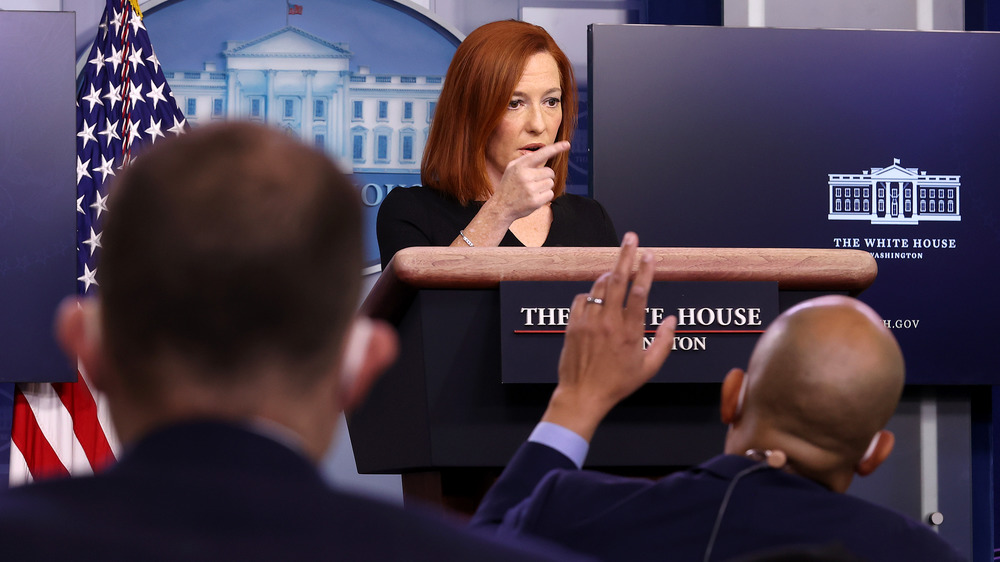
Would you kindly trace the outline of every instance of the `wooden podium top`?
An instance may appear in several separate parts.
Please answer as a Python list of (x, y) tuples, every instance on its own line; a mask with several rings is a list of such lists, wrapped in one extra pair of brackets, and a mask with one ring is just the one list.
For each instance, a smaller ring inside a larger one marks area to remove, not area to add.
[[(401, 250), (392, 258), (362, 305), (361, 312), (374, 317), (391, 318), (416, 289), (480, 289), (497, 287), (501, 281), (590, 281), (613, 268), (619, 248), (514, 248), (508, 247), (486, 248), (413, 247)], [(656, 268), (654, 276), (655, 281), (777, 281), (780, 290), (814, 290), (843, 291), (856, 296), (873, 283), (877, 275), (877, 261), (868, 253), (861, 250), (769, 248), (640, 248), (654, 253)]]

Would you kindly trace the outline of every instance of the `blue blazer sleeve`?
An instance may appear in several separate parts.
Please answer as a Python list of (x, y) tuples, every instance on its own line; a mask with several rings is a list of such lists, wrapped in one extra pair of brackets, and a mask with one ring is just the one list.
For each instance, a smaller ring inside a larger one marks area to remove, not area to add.
[(556, 469), (578, 470), (569, 458), (547, 446), (532, 442), (526, 442), (517, 451), (497, 481), (486, 494), (469, 524), (473, 527), (482, 528), (497, 528), (502, 523), (507, 512), (532, 495), (536, 487), (549, 472)]

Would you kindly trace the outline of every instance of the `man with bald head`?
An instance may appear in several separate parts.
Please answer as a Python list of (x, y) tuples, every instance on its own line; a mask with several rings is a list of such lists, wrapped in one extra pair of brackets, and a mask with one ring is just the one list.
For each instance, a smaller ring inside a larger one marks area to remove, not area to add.
[(751, 357), (748, 372), (733, 368), (723, 383), (722, 421), (730, 424), (725, 450), (732, 455), (751, 449), (782, 451), (786, 456), (788, 469), (838, 492), (846, 492), (855, 473), (865, 475), (873, 471), (889, 454), (893, 445), (893, 433), (883, 429), (896, 407), (904, 384), (904, 363), (898, 344), (875, 312), (860, 301), (841, 296), (826, 296), (804, 302), (780, 315), (760, 339)]
[(639, 242), (633, 233), (627, 233), (616, 269), (596, 281), (590, 293), (574, 300), (559, 369), (559, 381), (542, 420), (482, 502), (471, 524), (508, 536), (527, 534), (540, 536), (606, 560), (721, 560), (790, 545), (842, 549), (864, 560), (962, 560), (959, 554), (926, 526), (893, 511), (845, 494), (855, 474), (871, 474), (890, 454), (895, 438), (884, 428), (899, 402), (904, 382), (904, 361), (895, 339), (872, 309), (859, 301), (839, 295), (810, 299), (782, 313), (759, 339), (746, 370), (732, 368), (722, 384), (721, 418), (729, 427), (723, 453), (698, 466), (655, 481), (627, 478), (580, 470), (596, 427), (615, 404), (652, 378), (668, 355), (676, 320), (672, 317), (662, 323), (649, 350), (642, 350), (644, 310), (653, 270), (651, 256), (643, 254), (631, 289), (627, 285)]

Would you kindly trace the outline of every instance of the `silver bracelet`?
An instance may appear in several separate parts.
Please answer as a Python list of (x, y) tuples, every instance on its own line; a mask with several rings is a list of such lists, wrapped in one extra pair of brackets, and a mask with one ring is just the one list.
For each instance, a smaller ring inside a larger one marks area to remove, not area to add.
[(460, 230), (460, 236), (469, 247), (474, 247), (474, 245), (472, 241), (465, 235), (463, 230)]

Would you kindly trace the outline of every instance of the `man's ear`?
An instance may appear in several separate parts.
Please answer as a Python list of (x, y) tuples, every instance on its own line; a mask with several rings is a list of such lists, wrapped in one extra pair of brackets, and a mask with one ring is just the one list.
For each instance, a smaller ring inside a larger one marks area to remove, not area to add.
[(721, 391), (720, 412), (721, 421), (725, 424), (732, 424), (740, 419), (742, 412), (743, 402), (745, 398), (747, 381), (744, 370), (737, 368), (733, 368), (727, 374), (723, 382)]
[(395, 360), (398, 353), (398, 338), (395, 331), (388, 323), (359, 316), (354, 322), (346, 341), (340, 375), (340, 401), (344, 412), (349, 414), (361, 403), (374, 383), (386, 368)]
[(875, 471), (878, 467), (890, 454), (894, 445), (894, 434), (888, 430), (879, 430), (873, 437), (866, 452), (858, 463), (855, 468), (855, 472), (861, 476), (866, 476)]
[(55, 338), (75, 369), (78, 367), (87, 373), (88, 378), (98, 390), (105, 390), (107, 384), (104, 367), (103, 340), (100, 325), (100, 304), (97, 298), (66, 297), (60, 304), (57, 310), (55, 320)]

